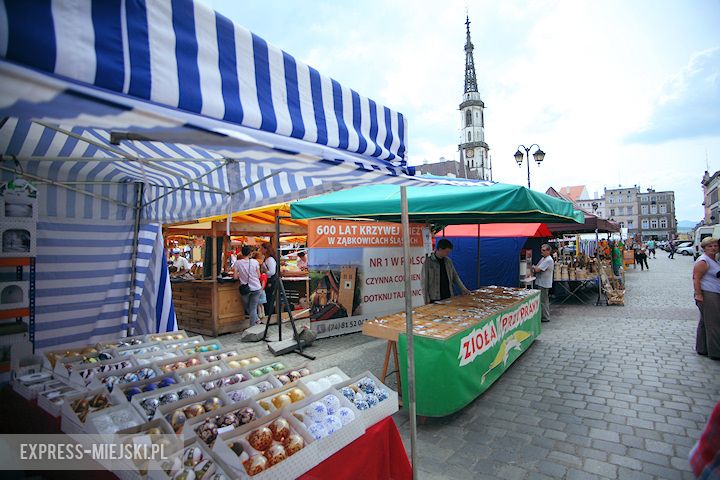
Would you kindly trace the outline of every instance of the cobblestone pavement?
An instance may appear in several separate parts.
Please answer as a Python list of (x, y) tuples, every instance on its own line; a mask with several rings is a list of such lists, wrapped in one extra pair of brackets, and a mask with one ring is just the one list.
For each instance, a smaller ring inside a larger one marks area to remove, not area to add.
[[(720, 399), (720, 363), (693, 353), (697, 311), (692, 301), (691, 258), (678, 256), (673, 261), (660, 251), (657, 259), (651, 259), (649, 271), (627, 270), (626, 306), (565, 305), (552, 307), (552, 319), (536, 342), (487, 392), (458, 413), (441, 419), (429, 419), (418, 427), (419, 477), (425, 479), (596, 479), (692, 479), (687, 458), (715, 403)], [(314, 370), (336, 365), (352, 375), (368, 369), (379, 375), (386, 343), (356, 334), (316, 342), (309, 352), (319, 357), (311, 363)], [(394, 415), (408, 450), (410, 442), (407, 411), (402, 410)], [(294, 354), (283, 357), (293, 365), (307, 361)], [(267, 352), (263, 344), (247, 347), (259, 353)], [(236, 336), (222, 336), (223, 344), (232, 343)]]

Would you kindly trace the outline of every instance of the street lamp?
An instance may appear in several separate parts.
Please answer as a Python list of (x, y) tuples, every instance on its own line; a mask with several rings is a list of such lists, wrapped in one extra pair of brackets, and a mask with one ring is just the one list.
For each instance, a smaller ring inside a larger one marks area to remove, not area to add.
[[(534, 160), (536, 161), (538, 166), (544, 161), (545, 154), (537, 144), (532, 144), (529, 148), (522, 145), (519, 146), (518, 149), (514, 155), (515, 160), (520, 168), (521, 167), (523, 159), (526, 155), (527, 159), (528, 181), (528, 189), (530, 189), (530, 152), (533, 147), (538, 147), (533, 155)], [(521, 148), (525, 150), (525, 155), (521, 150)]]

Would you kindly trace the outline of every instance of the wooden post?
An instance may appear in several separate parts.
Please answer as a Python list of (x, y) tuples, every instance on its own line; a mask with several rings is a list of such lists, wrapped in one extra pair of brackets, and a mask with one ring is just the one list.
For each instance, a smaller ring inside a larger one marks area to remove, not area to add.
[(212, 257), (211, 262), (212, 290), (211, 298), (212, 312), (212, 328), (213, 334), (216, 338), (219, 333), (219, 321), (218, 317), (219, 307), (219, 295), (217, 277), (217, 233), (214, 220), (212, 223)]

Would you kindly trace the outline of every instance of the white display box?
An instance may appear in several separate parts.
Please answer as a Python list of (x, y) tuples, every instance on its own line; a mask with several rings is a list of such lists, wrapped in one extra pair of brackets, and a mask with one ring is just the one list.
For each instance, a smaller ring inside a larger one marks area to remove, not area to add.
[(44, 391), (49, 383), (53, 382), (54, 380), (52, 373), (42, 370), (37, 372), (20, 375), (15, 378), (12, 383), (14, 391), (27, 400), (34, 400), (40, 392)]
[(224, 348), (219, 340), (215, 339), (216, 340), (207, 341), (197, 344), (181, 347), (179, 348), (184, 354), (189, 355), (203, 354), (203, 355), (207, 353), (218, 352)]
[(290, 369), (290, 365), (283, 361), (279, 361), (275, 360), (270, 362), (264, 362), (254, 365), (247, 367), (251, 376), (255, 377), (259, 377), (271, 373), (276, 373), (288, 370)]
[(29, 305), (29, 281), (13, 281), (9, 282), (0, 282), (0, 310), (7, 310), (23, 308), (27, 308)]
[[(141, 415), (150, 420), (156, 417), (156, 412), (152, 412), (152, 416), (148, 415), (142, 405), (143, 401), (150, 398), (159, 398), (169, 393), (179, 393), (181, 391), (189, 388), (195, 391), (196, 395), (187, 399), (194, 398), (204, 393), (204, 390), (197, 384), (193, 382), (186, 382), (182, 383), (179, 383), (134, 395), (130, 400), (131, 403)], [(180, 400), (181, 402), (185, 400)]]
[(225, 392), (219, 389), (214, 390), (207, 392), (201, 389), (196, 396), (187, 398), (171, 404), (162, 405), (156, 410), (154, 418), (165, 418), (177, 410), (184, 410), (189, 406), (195, 404), (202, 403), (211, 398), (216, 397), (220, 399), (221, 404), (221, 408), (230, 404), (231, 403)]
[(69, 375), (69, 371), (60, 372), (56, 370), (57, 364), (74, 357), (82, 358), (83, 352), (94, 353), (89, 351), (92, 350), (98, 352), (103, 349), (98, 349), (96, 345), (88, 345), (71, 349), (47, 351), (43, 351), (43, 360), (45, 368), (65, 377)]
[(104, 342), (99, 345), (100, 349), (106, 349), (110, 348), (121, 349), (125, 347), (140, 346), (148, 342), (147, 335), (134, 335), (136, 336), (124, 337), (120, 337), (115, 340), (107, 342)]
[(195, 336), (193, 337), (189, 337), (181, 340), (164, 341), (160, 343), (167, 349), (179, 349), (184, 348), (190, 345), (196, 345), (206, 342), (202, 336)]
[[(316, 448), (318, 456), (318, 463), (323, 461), (355, 440), (364, 434), (366, 429), (363, 421), (357, 413), (357, 409), (344, 397), (338, 392), (332, 389), (329, 389), (318, 394), (284, 408), (294, 417), (296, 413), (300, 413), (304, 417), (308, 417), (302, 412), (312, 403), (318, 401), (322, 401), (326, 396), (331, 395), (337, 398), (341, 408), (346, 407), (352, 410), (355, 414), (355, 419), (344, 425), (340, 430), (336, 431), (329, 435), (315, 441)], [(307, 423), (299, 421), (306, 430)]]
[(62, 407), (67, 397), (78, 396), (81, 392), (76, 388), (70, 385), (66, 385), (56, 389), (48, 390), (39, 393), (37, 397), (38, 406), (54, 417), (60, 416)]
[(165, 360), (166, 361), (156, 362), (157, 367), (163, 372), (176, 371), (186, 371), (188, 367), (176, 368), (172, 366), (180, 362), (186, 363), (190, 360), (193, 359), (198, 362), (198, 365), (204, 365), (207, 363), (198, 355), (187, 355), (183, 354), (183, 355)]
[[(248, 371), (243, 368), (237, 368), (235, 369), (229, 369), (223, 372), (198, 379), (198, 383), (207, 391), (232, 385), (238, 385), (241, 383), (249, 381), (251, 377)], [(240, 375), (243, 380), (231, 384), (226, 382), (222, 383), (220, 381), (235, 375)]]
[[(240, 350), (233, 347), (223, 348), (219, 350), (202, 353), (200, 354), (207, 362), (211, 362), (219, 360), (227, 361), (244, 359), (245, 357), (240, 354)], [(253, 358), (258, 358), (256, 357), (250, 357)]]
[[(254, 421), (268, 414), (258, 405), (256, 401), (252, 399), (248, 399), (241, 402), (228, 404), (218, 409), (187, 420), (182, 431), (183, 437), (186, 439), (196, 438), (201, 443), (205, 443), (204, 440), (197, 436), (196, 430), (208, 419), (218, 417), (228, 413), (235, 412), (246, 407), (252, 408), (255, 413)], [(241, 428), (245, 425), (240, 425), (237, 427), (230, 426), (218, 428), (218, 437), (222, 434), (233, 430), (236, 428)], [(210, 447), (214, 442), (209, 443)]]
[(151, 379), (141, 380), (137, 382), (122, 384), (118, 386), (122, 393), (127, 397), (127, 391), (131, 388), (135, 387), (139, 389), (144, 393), (148, 393), (143, 390), (146, 385), (153, 383), (159, 383), (166, 378), (172, 378), (175, 382), (176, 385), (181, 383), (179, 379), (175, 373), (171, 372), (172, 373), (163, 374)]
[[(145, 379), (152, 380), (158, 377), (162, 374), (158, 368), (150, 363), (145, 365), (134, 365), (126, 368), (93, 375), (91, 382), (86, 386), (89, 388), (105, 387), (110, 393), (116, 386), (132, 383), (136, 383), (142, 380), (132, 381), (126, 381), (125, 376), (129, 374), (134, 374), (139, 375), (142, 370), (148, 370), (153, 372), (153, 376)], [(107, 382), (113, 376), (114, 380)]]
[(294, 382), (294, 383), (282, 386), (259, 394), (254, 397), (260, 406), (268, 412), (271, 413), (279, 409), (277, 407), (273, 402), (274, 398), (280, 395), (287, 394), (291, 389), (298, 388), (303, 391), (305, 398), (312, 396), (311, 392), (307, 388), (306, 386), (298, 382)]
[(82, 399), (89, 400), (98, 395), (104, 395), (108, 400), (108, 408), (115, 406), (128, 404), (126, 398), (117, 390), (112, 393), (108, 393), (104, 387), (99, 389), (81, 391), (80, 394), (66, 397), (61, 409), (62, 418), (61, 423), (61, 431), (68, 434), (79, 433), (86, 433), (85, 427), (85, 423), (90, 417), (105, 409), (94, 410), (88, 413), (84, 419), (81, 419), (72, 407), (73, 402)]
[[(117, 434), (123, 444), (128, 443), (134, 443), (145, 444), (152, 443), (152, 437), (147, 432), (151, 429), (159, 429), (162, 435), (163, 440), (170, 440), (171, 442), (164, 451), (165, 455), (170, 455), (183, 449), (183, 442), (175, 435), (170, 426), (164, 419), (156, 419), (141, 425), (118, 431)], [(149, 462), (146, 461), (142, 463), (137, 463), (133, 464), (134, 470), (114, 470), (113, 473), (123, 480), (138, 479), (147, 479)]]
[(148, 341), (154, 342), (177, 341), (189, 338), (188, 335), (184, 330), (177, 330), (177, 331), (161, 333), (153, 334), (148, 334), (147, 337)]
[(147, 478), (151, 480), (171, 480), (171, 477), (166, 470), (174, 461), (178, 469), (171, 474), (177, 475), (183, 467), (182, 461), (187, 451), (191, 448), (199, 448), (203, 454), (203, 460), (211, 460), (215, 467), (207, 471), (201, 478), (209, 480), (218, 475), (223, 475), (228, 480), (234, 477), (230, 476), (231, 469), (226, 465), (203, 442), (198, 441), (194, 438), (184, 441), (184, 448), (180, 451), (172, 455), (172, 458), (159, 464), (153, 464), (149, 470)]
[(326, 389), (321, 388), (317, 389), (310, 388), (312, 387), (307, 384), (313, 382), (317, 383), (318, 380), (335, 375), (340, 378), (340, 381), (335, 381), (335, 382), (328, 380), (329, 387), (332, 387), (349, 379), (350, 377), (337, 367), (335, 366), (319, 372), (313, 373), (304, 377), (301, 377), (300, 382), (307, 386), (311, 393), (316, 394)]
[(72, 383), (86, 388), (92, 382), (93, 378), (96, 374), (114, 372), (131, 367), (136, 366), (133, 357), (122, 359), (114, 359), (92, 363), (74, 364), (70, 371), (68, 379)]
[[(310, 470), (318, 464), (318, 455), (314, 440), (292, 415), (289, 415), (287, 411), (283, 410), (270, 414), (233, 431), (222, 434), (214, 443), (213, 451), (218, 457), (223, 462), (232, 470), (231, 474), (235, 478), (262, 480), (288, 479), (295, 478)], [(304, 448), (277, 464), (251, 477), (247, 473), (242, 463), (246, 454), (250, 456), (258, 453), (247, 441), (247, 435), (255, 429), (268, 425), (273, 421), (281, 416), (288, 421), (292, 430), (303, 437), (305, 444)], [(236, 455), (228, 445), (238, 441), (243, 447), (243, 456)]]
[(133, 355), (138, 365), (145, 365), (153, 363), (157, 364), (160, 363), (165, 363), (174, 359), (184, 356), (179, 350), (162, 350), (153, 352), (140, 355)]
[[(280, 387), (282, 387), (282, 385), (273, 374), (267, 374), (260, 377), (252, 378), (247, 381), (232, 385), (228, 385), (221, 388), (228, 394), (231, 401), (235, 401), (233, 392), (243, 390), (249, 386), (254, 386), (266, 381), (270, 383), (271, 387), (264, 391), (270, 391)], [(239, 401), (254, 397), (255, 395), (252, 395), (241, 398)], [(261, 391), (260, 393), (265, 393)]]
[(148, 342), (141, 345), (120, 347), (111, 349), (114, 353), (114, 357), (122, 358), (130, 356), (135, 356), (142, 355), (154, 352), (158, 352), (164, 350), (163, 346), (159, 343), (155, 342)]
[(387, 417), (392, 415), (398, 411), (398, 394), (378, 380), (371, 372), (367, 371), (339, 384), (335, 385), (335, 390), (339, 391), (344, 387), (356, 383), (363, 378), (367, 377), (373, 380), (377, 387), (384, 388), (388, 393), (388, 398), (375, 406), (365, 410), (360, 410), (354, 409), (364, 423), (366, 428), (368, 428)]
[(221, 361), (216, 361), (218, 362), (204, 363), (182, 369), (175, 370), (181, 380), (186, 381), (202, 381), (206, 378), (208, 378), (212, 375), (218, 375), (229, 371), (229, 368)]
[(36, 223), (14, 219), (4, 219), (0, 224), (0, 257), (36, 257)]
[[(275, 371), (273, 374), (280, 383), (284, 385), (291, 385), (297, 382), (305, 376), (309, 376), (311, 373), (311, 369), (306, 365), (302, 365), (296, 367), (288, 368), (279, 371)], [(288, 377), (287, 379), (283, 379), (283, 377)], [(303, 373), (305, 374), (303, 377)]]
[[(137, 411), (132, 405), (126, 403), (105, 409), (88, 416), (85, 422), (85, 433), (112, 434), (118, 431), (140, 425), (146, 423), (146, 419), (141, 415)], [(125, 423), (120, 425), (120, 418)]]

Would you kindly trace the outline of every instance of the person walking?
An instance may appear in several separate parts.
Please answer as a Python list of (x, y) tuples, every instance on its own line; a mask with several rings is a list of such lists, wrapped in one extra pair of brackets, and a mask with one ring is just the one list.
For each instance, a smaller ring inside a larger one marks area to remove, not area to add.
[(535, 285), (541, 290), (541, 322), (550, 322), (549, 291), (552, 287), (553, 283), (554, 265), (554, 261), (551, 255), (552, 251), (549, 244), (543, 244), (541, 247), (541, 253), (542, 257), (539, 263), (531, 268), (536, 275)]
[(638, 246), (636, 257), (637, 261), (640, 265), (643, 271), (646, 267), (649, 271), (649, 266), (647, 260), (648, 256), (646, 247), (644, 244), (640, 243)]
[(707, 237), (700, 243), (703, 253), (696, 261), (693, 268), (693, 282), (695, 302), (700, 312), (700, 317), (696, 335), (696, 352), (700, 355), (706, 355), (715, 360), (720, 360), (720, 263), (716, 260), (716, 256), (720, 250), (719, 238)]
[(234, 274), (234, 278), (238, 280), (240, 285), (240, 292), (246, 312), (249, 316), (250, 326), (256, 325), (259, 321), (258, 310), (258, 304), (262, 292), (263, 292), (260, 281), (260, 266), (256, 260), (249, 258), (252, 249), (246, 245), (241, 248), (241, 258), (236, 261), (233, 266)]
[(668, 259), (674, 259), (674, 255), (676, 251), (677, 248), (674, 242), (674, 241), (671, 240), (668, 245), (669, 251)]
[(652, 239), (647, 242), (648, 256), (649, 259), (651, 254), (654, 260), (656, 257), (656, 245), (655, 240)]
[(268, 316), (274, 311), (275, 305), (275, 296), (277, 284), (279, 280), (279, 271), (277, 259), (275, 257), (275, 252), (271, 244), (266, 242), (261, 245), (260, 252), (264, 257), (263, 267), (268, 278), (264, 291), (265, 290), (267, 302), (265, 304), (265, 315)]
[(622, 254), (619, 247), (616, 245), (615, 241), (611, 241), (610, 244), (611, 254), (611, 258), (613, 273), (616, 277), (621, 277), (621, 270), (623, 262), (622, 258)]

